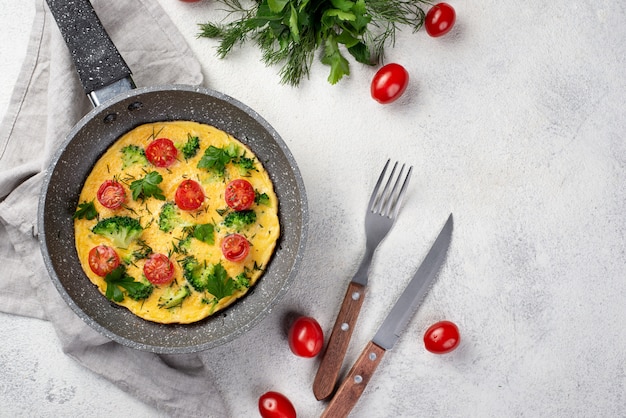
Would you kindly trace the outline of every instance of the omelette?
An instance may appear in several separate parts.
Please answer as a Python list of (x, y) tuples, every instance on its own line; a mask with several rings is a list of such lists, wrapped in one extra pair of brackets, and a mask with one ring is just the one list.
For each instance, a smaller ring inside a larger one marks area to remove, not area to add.
[(159, 323), (194, 323), (222, 310), (246, 294), (261, 277), (272, 257), (280, 232), (277, 198), (270, 177), (251, 149), (227, 133), (211, 126), (189, 121), (168, 121), (141, 125), (120, 137), (98, 160), (84, 183), (74, 215), (75, 244), (80, 262), (87, 277), (107, 299), (126, 308), (143, 319)]

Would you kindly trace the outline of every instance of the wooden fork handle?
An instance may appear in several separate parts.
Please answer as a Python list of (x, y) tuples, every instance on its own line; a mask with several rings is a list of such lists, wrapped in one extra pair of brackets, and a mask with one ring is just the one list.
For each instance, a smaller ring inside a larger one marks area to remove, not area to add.
[(361, 396), (375, 371), (380, 363), (385, 353), (385, 349), (370, 341), (360, 355), (334, 396), (321, 416), (321, 418), (342, 418), (347, 417)]
[(330, 336), (317, 373), (313, 385), (313, 391), (316, 399), (320, 400), (328, 398), (333, 392), (351, 337), (355, 325), (364, 300), (365, 292), (365, 286), (351, 282), (348, 287), (339, 312)]

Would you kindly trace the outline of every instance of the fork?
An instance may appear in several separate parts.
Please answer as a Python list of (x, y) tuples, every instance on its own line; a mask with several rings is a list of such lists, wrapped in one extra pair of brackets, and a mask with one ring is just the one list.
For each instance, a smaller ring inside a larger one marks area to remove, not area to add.
[(396, 176), (398, 161), (394, 165), (385, 183), (385, 176), (391, 160), (387, 160), (375, 186), (369, 201), (365, 219), (366, 251), (356, 273), (349, 284), (318, 369), (313, 385), (313, 391), (317, 400), (327, 399), (333, 392), (349, 343), (351, 336), (364, 300), (365, 290), (368, 280), (368, 272), (376, 249), (391, 229), (396, 219), (409, 182), (413, 167), (411, 165), (402, 182), (405, 165), (404, 163)]

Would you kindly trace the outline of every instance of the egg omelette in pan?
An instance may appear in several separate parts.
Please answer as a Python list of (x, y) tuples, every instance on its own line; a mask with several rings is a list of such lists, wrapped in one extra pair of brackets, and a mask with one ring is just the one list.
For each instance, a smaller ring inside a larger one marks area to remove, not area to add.
[(85, 181), (74, 216), (75, 244), (80, 262), (87, 276), (106, 298), (126, 308), (143, 319), (159, 323), (192, 323), (203, 319), (225, 308), (247, 293), (262, 275), (271, 258), (280, 234), (277, 199), (270, 177), (251, 150), (245, 145), (225, 132), (208, 125), (187, 121), (173, 121), (145, 124), (135, 128), (118, 139), (100, 158)]

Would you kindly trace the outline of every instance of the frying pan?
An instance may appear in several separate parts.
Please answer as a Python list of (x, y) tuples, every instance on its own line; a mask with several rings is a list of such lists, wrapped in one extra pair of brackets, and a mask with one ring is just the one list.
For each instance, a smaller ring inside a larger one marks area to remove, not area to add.
[[(38, 217), (39, 239), (44, 261), (53, 282), (63, 298), (79, 317), (102, 334), (124, 345), (140, 350), (170, 354), (202, 351), (233, 340), (260, 322), (285, 293), (297, 274), (307, 235), (308, 210), (305, 189), (295, 160), (278, 133), (257, 113), (242, 103), (226, 95), (202, 87), (181, 85), (135, 88), (130, 70), (113, 44), (88, 0), (46, 0), (74, 59), (80, 80), (94, 107), (69, 133), (63, 145), (54, 157), (46, 174), (40, 199)], [(195, 324), (159, 324), (143, 320), (126, 309), (109, 302), (89, 280), (83, 271), (75, 249), (72, 215), (76, 209), (81, 188), (96, 161), (116, 139), (133, 128), (144, 123), (171, 120), (189, 120), (211, 125), (229, 133), (250, 147), (269, 173), (279, 200), (279, 220), (281, 224), (281, 235), (274, 254), (263, 276), (248, 294), (225, 310)]]

